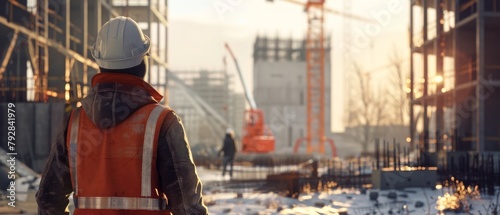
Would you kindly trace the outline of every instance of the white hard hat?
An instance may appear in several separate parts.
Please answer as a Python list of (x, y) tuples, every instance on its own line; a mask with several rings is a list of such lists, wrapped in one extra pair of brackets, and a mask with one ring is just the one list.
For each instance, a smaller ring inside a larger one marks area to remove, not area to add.
[(231, 128), (227, 128), (226, 130), (226, 134), (233, 134), (233, 129)]
[(91, 48), (91, 53), (99, 67), (110, 69), (124, 69), (133, 67), (139, 65), (145, 56), (148, 54), (151, 47), (151, 43), (148, 36), (144, 35), (138, 24), (135, 21), (128, 17), (119, 16), (111, 19), (103, 25), (98, 34), (95, 43)]

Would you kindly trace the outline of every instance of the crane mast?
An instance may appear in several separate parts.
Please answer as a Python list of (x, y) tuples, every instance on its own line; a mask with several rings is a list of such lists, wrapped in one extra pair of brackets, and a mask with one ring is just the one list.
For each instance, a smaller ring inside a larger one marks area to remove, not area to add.
[[(307, 14), (308, 24), (306, 43), (307, 79), (307, 105), (306, 109), (307, 117), (307, 123), (306, 136), (298, 139), (295, 144), (294, 151), (297, 152), (301, 142), (306, 142), (307, 154), (316, 153), (325, 154), (325, 142), (329, 142), (332, 151), (332, 155), (336, 157), (336, 148), (333, 140), (325, 136), (325, 81), (330, 81), (325, 79), (325, 61), (324, 38), (324, 14), (325, 12), (364, 22), (374, 22), (363, 17), (350, 14), (349, 11), (340, 11), (333, 9), (324, 7), (325, 0), (309, 0), (305, 3), (297, 0), (282, 0), (293, 4), (304, 6)], [(274, 2), (274, 0), (266, 0), (270, 2)]]
[(307, 153), (317, 152), (323, 154), (325, 153), (324, 141), (326, 141), (325, 130), (325, 62), (324, 39), (324, 4), (325, 0), (309, 0), (306, 5), (308, 24), (306, 52), (307, 68), (307, 126), (306, 141)]

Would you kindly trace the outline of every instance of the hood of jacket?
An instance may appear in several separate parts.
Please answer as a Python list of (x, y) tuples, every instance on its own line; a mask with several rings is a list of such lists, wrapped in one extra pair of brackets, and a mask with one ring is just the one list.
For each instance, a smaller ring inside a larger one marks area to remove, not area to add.
[(115, 126), (122, 122), (138, 109), (148, 104), (157, 103), (164, 97), (159, 93), (150, 85), (142, 79), (131, 75), (115, 73), (99, 73), (92, 78), (92, 88), (89, 94), (82, 101), (82, 106), (86, 114), (93, 122), (97, 126), (101, 129), (107, 129)]

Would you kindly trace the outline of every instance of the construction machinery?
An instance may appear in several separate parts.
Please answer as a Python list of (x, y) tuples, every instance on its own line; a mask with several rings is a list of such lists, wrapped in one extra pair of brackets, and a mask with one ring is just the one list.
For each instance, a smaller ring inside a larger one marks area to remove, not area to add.
[[(301, 143), (305, 141), (308, 154), (314, 153), (325, 154), (325, 148), (324, 143), (327, 142), (331, 145), (332, 156), (337, 157), (335, 144), (332, 139), (328, 138), (325, 134), (325, 69), (324, 28), (324, 13), (327, 12), (358, 20), (367, 21), (366, 19), (353, 15), (324, 7), (325, 0), (309, 0), (305, 3), (295, 0), (282, 0), (287, 2), (303, 6), (307, 14), (308, 28), (307, 32), (306, 47), (307, 75), (307, 129), (305, 137), (297, 139), (295, 144), (294, 151), (298, 152)], [(274, 0), (266, 0), (270, 2), (274, 2)]]
[(250, 106), (250, 109), (245, 111), (244, 118), (245, 116), (244, 134), (242, 140), (242, 153), (267, 153), (274, 152), (275, 148), (275, 140), (274, 136), (272, 132), (267, 126), (264, 119), (264, 114), (262, 110), (258, 109), (255, 101), (252, 95), (249, 91), (246, 84), (241, 71), (237, 60), (234, 54), (228, 44), (226, 42), (225, 46), (232, 58), (236, 67), (241, 82), (245, 93), (245, 96)]

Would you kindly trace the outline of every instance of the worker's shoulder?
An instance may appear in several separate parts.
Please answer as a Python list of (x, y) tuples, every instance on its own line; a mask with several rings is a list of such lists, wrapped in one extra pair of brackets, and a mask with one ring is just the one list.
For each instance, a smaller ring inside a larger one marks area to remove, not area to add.
[(166, 113), (168, 115), (172, 114), (170, 113), (174, 111), (170, 106), (157, 103), (156, 104), (154, 103), (152, 104), (148, 104), (151, 105), (156, 109), (161, 108), (162, 110), (162, 112)]
[(166, 139), (164, 138), (179, 136), (176, 134), (183, 134), (180, 136), (183, 136), (184, 132), (184, 127), (180, 117), (173, 109), (169, 109), (169, 111), (166, 115), (161, 126), (160, 135), (160, 139)]
[(160, 107), (164, 109), (166, 111), (173, 111), (173, 109), (168, 105), (166, 105), (158, 103), (150, 103), (146, 105), (151, 105), (156, 107)]
[(164, 109), (165, 113), (166, 111), (167, 113), (164, 119), (163, 124), (166, 125), (170, 125), (179, 123), (183, 122), (181, 121), (181, 117), (176, 113), (174, 109), (167, 105), (161, 105)]

